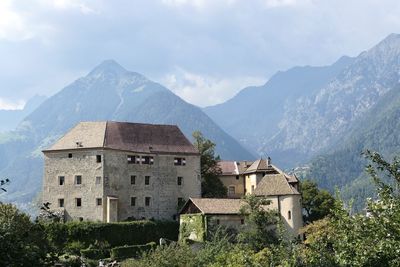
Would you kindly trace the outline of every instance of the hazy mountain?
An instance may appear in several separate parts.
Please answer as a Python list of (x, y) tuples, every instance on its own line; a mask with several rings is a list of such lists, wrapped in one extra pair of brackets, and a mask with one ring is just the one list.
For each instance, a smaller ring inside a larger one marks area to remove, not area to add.
[(10, 187), (11, 193), (6, 194), (8, 199), (23, 201), (29, 200), (37, 193), (41, 186), (42, 172), (43, 167), (41, 150), (49, 145), (80, 121), (91, 121), (110, 120), (155, 123), (177, 124), (189, 139), (193, 131), (198, 130), (217, 144), (217, 151), (224, 159), (251, 159), (255, 157), (242, 147), (230, 136), (222, 130), (204, 113), (198, 108), (184, 101), (160, 84), (151, 81), (137, 73), (127, 71), (114, 61), (109, 60), (102, 63), (86, 76), (77, 80), (47, 100), (21, 122), (16, 131), (4, 138), (0, 146), (0, 176), (9, 177), (12, 181)]
[[(276, 144), (272, 144), (270, 140), (275, 140), (276, 136), (279, 135), (286, 126), (292, 127), (286, 124), (288, 114), (293, 110), (298, 103), (299, 99), (306, 98), (318, 92), (322, 87), (326, 85), (354, 60), (348, 57), (343, 57), (331, 66), (315, 67), (308, 66), (300, 67), (295, 67), (287, 71), (277, 73), (263, 86), (246, 88), (241, 91), (233, 98), (222, 104), (204, 108), (205, 112), (228, 132), (250, 149), (257, 151), (261, 154), (267, 154), (273, 157), (274, 161), (281, 165), (288, 166), (292, 165), (299, 160), (304, 159), (304, 153), (290, 147), (281, 150), (275, 148)], [(276, 142), (282, 142), (281, 139)]]
[(23, 109), (17, 110), (0, 110), (0, 122), (1, 120), (0, 128), (0, 132), (4, 132), (12, 130), (14, 130), (17, 126), (23, 119), (24, 118), (35, 109), (42, 103), (44, 102), (46, 98), (45, 96), (35, 95), (35, 96), (29, 99), (26, 103)]

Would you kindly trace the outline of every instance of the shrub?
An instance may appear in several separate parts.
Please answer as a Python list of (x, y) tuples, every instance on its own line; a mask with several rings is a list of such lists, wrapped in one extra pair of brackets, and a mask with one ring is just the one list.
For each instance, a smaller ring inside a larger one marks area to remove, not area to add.
[(111, 258), (113, 259), (117, 259), (119, 260), (129, 258), (136, 258), (143, 254), (144, 253), (149, 251), (154, 248), (155, 248), (156, 244), (155, 242), (153, 242), (143, 245), (122, 246), (116, 247), (112, 249), (111, 250)]
[(110, 250), (108, 249), (84, 249), (80, 251), (82, 257), (83, 257), (86, 259), (97, 260), (110, 257)]
[[(43, 224), (47, 235), (47, 238), (58, 251), (65, 250), (62, 248), (69, 247), (72, 242), (79, 242), (83, 244), (77, 251), (79, 253), (80, 249), (84, 249), (95, 243), (105, 243), (112, 247), (127, 245), (136, 245), (145, 244), (151, 242), (158, 242), (161, 237), (171, 240), (177, 240), (178, 238), (179, 226), (177, 222), (171, 221), (135, 221), (131, 222), (108, 223), (88, 222), (79, 222), (53, 223)], [(90, 248), (102, 248), (94, 246)]]

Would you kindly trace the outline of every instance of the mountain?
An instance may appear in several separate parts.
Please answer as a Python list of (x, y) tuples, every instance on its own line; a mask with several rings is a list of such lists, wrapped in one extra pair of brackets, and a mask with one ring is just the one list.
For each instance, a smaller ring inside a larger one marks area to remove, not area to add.
[(45, 96), (35, 95), (35, 96), (29, 99), (26, 103), (23, 109), (17, 110), (0, 110), (0, 121), (2, 122), (0, 125), (0, 133), (3, 132), (14, 130), (17, 126), (23, 119), (25, 117), (35, 109), (42, 103), (44, 102), (46, 98)]
[(289, 146), (281, 150), (275, 142), (282, 142), (282, 140), (276, 140), (276, 136), (280, 136), (286, 127), (290, 128), (292, 125), (287, 125), (288, 115), (298, 103), (299, 99), (307, 98), (316, 93), (333, 79), (355, 59), (348, 57), (343, 57), (330, 66), (316, 67), (308, 66), (291, 68), (287, 71), (277, 73), (263, 86), (246, 88), (239, 92), (236, 96), (224, 103), (206, 108), (203, 110), (224, 129), (244, 144), (248, 148), (256, 151), (260, 154), (267, 154), (271, 156), (277, 164), (288, 167), (294, 165), (299, 161), (304, 161), (304, 157), (309, 156)]
[(199, 130), (208, 138), (217, 143), (216, 150), (224, 159), (251, 159), (255, 157), (245, 149), (241, 145), (225, 132), (197, 107), (187, 103), (160, 84), (151, 81), (142, 75), (137, 73), (128, 71), (114, 61), (109, 60), (103, 62), (86, 76), (77, 80), (48, 99), (22, 121), (10, 137), (0, 142), (0, 177), (7, 177), (12, 180), (10, 191), (6, 196), (8, 201), (12, 200), (22, 202), (30, 201), (35, 194), (40, 190), (43, 166), (41, 150), (47, 147), (80, 121), (100, 121), (109, 120), (169, 124), (175, 124), (179, 126), (187, 137), (191, 138), (192, 131)]

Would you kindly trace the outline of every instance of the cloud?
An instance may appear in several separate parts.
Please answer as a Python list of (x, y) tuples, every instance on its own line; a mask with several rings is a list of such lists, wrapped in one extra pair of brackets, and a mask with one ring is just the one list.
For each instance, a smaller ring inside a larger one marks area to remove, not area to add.
[(22, 14), (19, 13), (13, 8), (11, 0), (0, 0), (0, 40), (3, 39), (10, 41), (19, 41), (31, 38), (34, 34), (28, 29), (27, 23)]
[(176, 68), (175, 72), (166, 75), (161, 82), (187, 102), (203, 107), (220, 103), (230, 98), (243, 88), (250, 85), (260, 85), (265, 83), (265, 78), (255, 77), (249, 77), (245, 76), (220, 78), (204, 74), (199, 74), (190, 72), (181, 68)]
[(25, 101), (23, 100), (12, 101), (7, 99), (1, 98), (0, 99), (0, 110), (19, 110), (23, 109), (25, 105)]
[(97, 13), (95, 9), (94, 8), (89, 6), (89, 5), (86, 1), (80, 0), (46, 0), (47, 4), (51, 4), (54, 8), (62, 10), (75, 9), (80, 11), (81, 13), (86, 14)]

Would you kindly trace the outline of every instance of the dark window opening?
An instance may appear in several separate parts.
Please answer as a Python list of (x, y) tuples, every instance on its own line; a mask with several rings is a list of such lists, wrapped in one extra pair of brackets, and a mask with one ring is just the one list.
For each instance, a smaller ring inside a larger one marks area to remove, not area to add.
[(154, 162), (154, 158), (151, 156), (143, 156), (142, 159), (142, 164), (147, 164), (152, 165)]
[(135, 175), (131, 175), (130, 180), (130, 181), (132, 185), (136, 184), (136, 176)]
[(128, 155), (127, 158), (128, 164), (139, 164), (140, 162), (140, 156), (130, 155)]
[(220, 224), (220, 220), (218, 218), (216, 221), (217, 226), (218, 225)]
[(149, 185), (150, 183), (150, 176), (145, 176), (145, 185)]
[(68, 158), (72, 158), (72, 153), (69, 153), (68, 156)]
[(96, 161), (97, 163), (101, 163), (102, 159), (101, 155), (96, 155)]
[(59, 204), (59, 207), (64, 207), (64, 199), (60, 199), (58, 200)]
[(59, 176), (59, 185), (64, 185), (65, 183), (65, 177), (63, 176)]
[(96, 204), (97, 206), (101, 206), (102, 204), (102, 198), (97, 198), (96, 200)]
[(151, 198), (152, 197), (145, 197), (145, 206), (150, 206)]
[(236, 178), (236, 180), (239, 180), (239, 175), (237, 175)]
[(178, 216), (174, 215), (172, 216), (173, 220), (176, 220), (178, 218), (176, 217)]
[(184, 201), (182, 197), (179, 197), (178, 200), (178, 207), (182, 205), (183, 203), (181, 202), (185, 202)]
[(136, 197), (131, 197), (131, 201), (130, 205), (132, 206), (136, 206)]
[(81, 175), (77, 175), (76, 177), (75, 175), (75, 184), (78, 185), (82, 184), (82, 176)]
[(291, 211), (288, 211), (288, 219), (291, 220)]
[(244, 219), (241, 219), (241, 223), (243, 226), (244, 222)]
[(82, 206), (82, 202), (81, 198), (76, 198), (76, 205), (77, 207), (81, 207)]
[(95, 183), (97, 184), (101, 184), (101, 178), (102, 177), (98, 176), (97, 175)]
[(177, 166), (184, 166), (186, 165), (186, 161), (185, 158), (174, 158), (174, 165)]
[(177, 177), (177, 185), (182, 185), (183, 177)]

